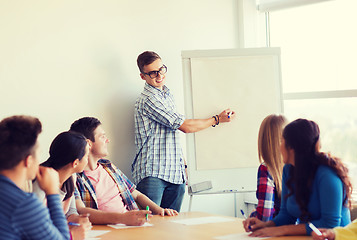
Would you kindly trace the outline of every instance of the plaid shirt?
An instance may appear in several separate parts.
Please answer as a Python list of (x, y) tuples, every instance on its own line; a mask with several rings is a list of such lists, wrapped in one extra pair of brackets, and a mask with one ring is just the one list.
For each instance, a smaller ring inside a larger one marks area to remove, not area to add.
[(257, 190), (256, 194), (258, 201), (258, 205), (255, 212), (250, 215), (252, 217), (256, 217), (263, 221), (268, 221), (277, 215), (280, 209), (280, 199), (277, 194), (274, 181), (272, 177), (268, 171), (266, 164), (263, 162), (260, 166), (258, 170), (258, 179)]
[[(112, 178), (116, 184), (123, 200), (124, 204), (128, 210), (138, 210), (138, 207), (131, 193), (135, 190), (135, 185), (117, 168), (108, 160), (102, 159), (98, 161), (108, 173)], [(87, 176), (82, 172), (77, 174), (77, 179), (76, 184), (75, 195), (76, 199), (81, 198), (86, 207), (90, 207), (98, 210), (98, 203), (96, 195), (94, 188), (91, 183)]]
[(186, 180), (183, 153), (181, 148), (178, 128), (182, 125), (185, 119), (184, 116), (177, 112), (173, 96), (165, 85), (162, 90), (153, 87), (146, 83), (143, 91), (137, 100), (135, 106), (135, 132), (136, 158), (132, 165), (132, 173), (134, 181), (137, 184), (146, 177), (150, 176), (159, 178), (174, 184), (183, 184)]

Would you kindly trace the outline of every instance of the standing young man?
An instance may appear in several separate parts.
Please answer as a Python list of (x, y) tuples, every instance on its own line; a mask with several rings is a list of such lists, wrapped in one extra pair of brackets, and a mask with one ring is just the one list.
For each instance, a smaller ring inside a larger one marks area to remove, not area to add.
[[(74, 122), (71, 126), (70, 130), (83, 134), (88, 140), (90, 148), (88, 163), (83, 172), (77, 174), (77, 182), (76, 184), (78, 192), (75, 192), (76, 198), (76, 206), (79, 213), (89, 213), (90, 221), (95, 224), (122, 223), (128, 225), (142, 225), (146, 221), (145, 216), (150, 213), (157, 214), (162, 216), (167, 215), (172, 216), (178, 214), (177, 211), (170, 209), (164, 209), (158, 206), (146, 196), (139, 192), (134, 184), (117, 168), (108, 160), (102, 159), (108, 155), (107, 145), (109, 141), (99, 120), (91, 117), (84, 117)], [(150, 211), (142, 210), (138, 208), (144, 209), (149, 206)]]
[(137, 64), (139, 68), (141, 79), (145, 81), (145, 86), (143, 91), (136, 102), (134, 115), (135, 121), (135, 134), (136, 156), (132, 165), (132, 175), (139, 191), (143, 193), (157, 204), (164, 208), (171, 208), (179, 211), (181, 207), (183, 197), (185, 190), (185, 183), (187, 179), (186, 172), (187, 165), (184, 160), (179, 138), (179, 130), (185, 133), (193, 133), (224, 122), (230, 122), (235, 116), (235, 112), (227, 109), (211, 118), (205, 119), (187, 119), (181, 114), (177, 112), (173, 97), (169, 90), (165, 84), (167, 68), (163, 63), (159, 55), (155, 52), (147, 51), (139, 55), (137, 59)]
[[(49, 240), (70, 239), (69, 231), (66, 219), (63, 212), (59, 192), (59, 180), (58, 173), (51, 168), (39, 167), (39, 144), (37, 139), (42, 129), (42, 125), (38, 119), (28, 116), (15, 116), (4, 119), (0, 123), (0, 239), (16, 239)], [(48, 209), (42, 204), (34, 194), (23, 191), (26, 187), (29, 180), (33, 180), (36, 176), (40, 187), (46, 194)]]

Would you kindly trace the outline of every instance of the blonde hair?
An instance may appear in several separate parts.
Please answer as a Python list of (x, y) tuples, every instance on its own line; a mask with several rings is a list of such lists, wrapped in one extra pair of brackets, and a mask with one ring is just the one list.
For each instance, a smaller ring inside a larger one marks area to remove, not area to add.
[(287, 120), (284, 116), (272, 114), (266, 117), (262, 122), (259, 130), (258, 141), (258, 154), (260, 163), (265, 163), (274, 181), (278, 195), (281, 196), (282, 175), (283, 167), (284, 165), (280, 149), (280, 144), (282, 137), (282, 132), (285, 125), (287, 124)]

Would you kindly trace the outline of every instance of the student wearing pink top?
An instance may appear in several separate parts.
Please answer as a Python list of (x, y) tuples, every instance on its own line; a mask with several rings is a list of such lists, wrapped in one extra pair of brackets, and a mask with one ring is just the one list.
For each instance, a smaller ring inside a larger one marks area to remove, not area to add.
[[(177, 211), (170, 209), (164, 209), (157, 205), (146, 196), (137, 190), (135, 185), (113, 164), (108, 160), (102, 159), (108, 155), (107, 145), (109, 141), (99, 120), (91, 117), (84, 117), (74, 122), (71, 126), (70, 130), (83, 134), (88, 140), (90, 148), (88, 163), (83, 172), (77, 174), (76, 190), (75, 192), (77, 209), (79, 213), (86, 213), (90, 214), (90, 221), (95, 224), (122, 223), (128, 225), (142, 225), (146, 221), (145, 216), (152, 213), (163, 216), (166, 215), (171, 216), (178, 215)], [(142, 210), (147, 206), (149, 206), (150, 211)]]

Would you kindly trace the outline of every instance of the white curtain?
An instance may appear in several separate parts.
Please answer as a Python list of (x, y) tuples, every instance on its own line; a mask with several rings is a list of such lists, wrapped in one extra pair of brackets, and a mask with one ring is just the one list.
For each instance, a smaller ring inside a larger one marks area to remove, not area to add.
[(256, 0), (257, 7), (260, 12), (269, 12), (282, 9), (294, 7), (304, 5), (316, 3), (321, 2), (332, 1), (330, 0)]

